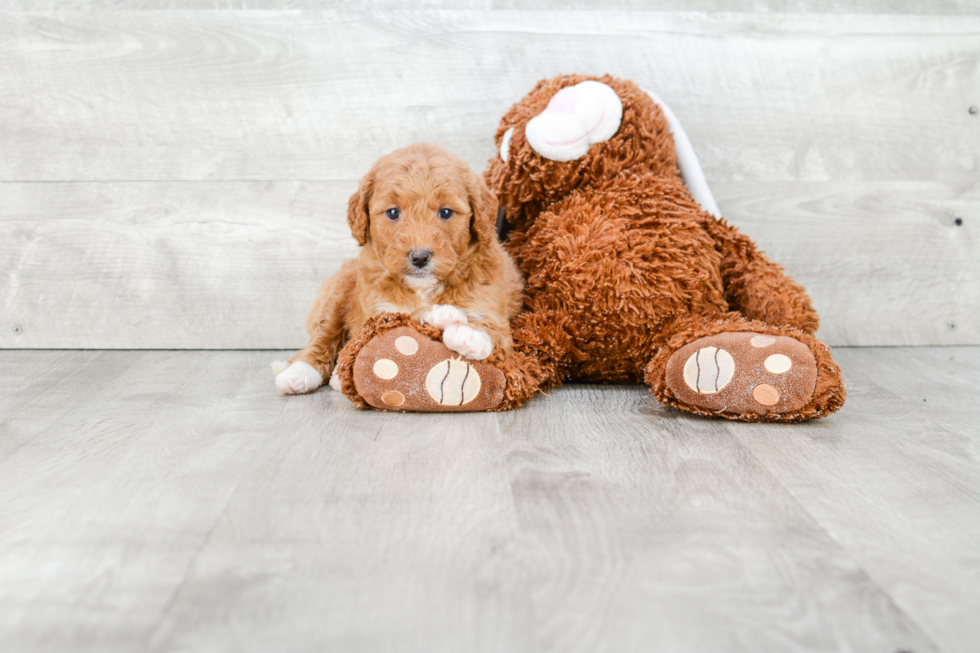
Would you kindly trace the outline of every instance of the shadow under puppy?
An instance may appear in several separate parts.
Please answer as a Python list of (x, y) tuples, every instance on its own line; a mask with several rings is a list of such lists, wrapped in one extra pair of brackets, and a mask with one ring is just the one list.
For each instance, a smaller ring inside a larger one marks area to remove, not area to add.
[(357, 257), (348, 261), (322, 286), (307, 318), (308, 345), (288, 362), (273, 363), (279, 394), (295, 394), (316, 391), (333, 372), (340, 349), (371, 318), (382, 313), (402, 313), (442, 331), (443, 345), (472, 360), (485, 360), (496, 347), (511, 352), (510, 320), (520, 311), (522, 282), (518, 268), (498, 241), (495, 230), (497, 198), (465, 162), (435, 144), (417, 143), (388, 154), (377, 161), (348, 201), (348, 221), (354, 237), (362, 247)]

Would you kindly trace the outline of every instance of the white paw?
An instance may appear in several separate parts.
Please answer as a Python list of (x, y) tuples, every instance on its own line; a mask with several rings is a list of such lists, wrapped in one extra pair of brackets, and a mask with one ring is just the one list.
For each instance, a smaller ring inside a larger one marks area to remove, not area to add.
[(465, 357), (475, 360), (482, 360), (488, 357), (493, 349), (493, 343), (488, 334), (465, 325), (450, 325), (444, 329), (443, 342), (448, 348), (459, 353)]
[(320, 387), (323, 383), (323, 379), (320, 373), (307, 363), (296, 361), (276, 376), (276, 386), (279, 393), (283, 395), (308, 393)]
[(274, 374), (277, 375), (286, 370), (289, 366), (289, 361), (275, 361), (271, 363), (271, 367)]
[(337, 367), (335, 367), (330, 377), (328, 385), (333, 389), (339, 392), (342, 390), (341, 385), (341, 381), (337, 373)]
[(466, 324), (468, 320), (465, 314), (459, 309), (451, 305), (440, 305), (436, 304), (429, 310), (424, 313), (418, 320), (423, 324), (427, 324), (443, 330), (452, 325)]

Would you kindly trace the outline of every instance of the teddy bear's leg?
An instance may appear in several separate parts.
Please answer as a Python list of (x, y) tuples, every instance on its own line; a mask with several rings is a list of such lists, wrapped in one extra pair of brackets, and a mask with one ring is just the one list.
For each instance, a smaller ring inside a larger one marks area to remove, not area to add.
[(553, 310), (539, 310), (522, 313), (512, 323), (511, 332), (514, 343), (515, 354), (521, 354), (528, 363), (520, 367), (531, 375), (530, 380), (535, 390), (533, 397), (539, 390), (547, 390), (561, 385), (577, 362), (583, 361), (586, 357), (575, 345), (576, 338), (572, 321), (567, 314)]
[(781, 266), (772, 262), (760, 251), (752, 240), (722, 220), (709, 219), (705, 225), (715, 240), (722, 255), (721, 271), (725, 289), (725, 296), (731, 311), (737, 311), (746, 318), (762, 321), (768, 324), (792, 326), (812, 335), (819, 327), (819, 319), (804, 288), (788, 277)]
[(828, 348), (815, 338), (793, 327), (777, 327), (729, 313), (724, 318), (712, 321), (692, 319), (680, 322), (669, 341), (656, 353), (646, 369), (645, 379), (655, 397), (661, 402), (692, 413), (748, 421), (783, 421), (790, 422), (822, 417), (838, 410), (844, 404), (845, 392), (840, 369), (833, 361)]
[(441, 341), (442, 332), (437, 328), (416, 323), (408, 315), (385, 313), (370, 320), (346, 345), (340, 355), (337, 368), (341, 391), (357, 405), (387, 410), (429, 412), (462, 412), (510, 409), (538, 393), (539, 368), (534, 360), (518, 352), (507, 354), (498, 349), (482, 361), (467, 359), (446, 347)]

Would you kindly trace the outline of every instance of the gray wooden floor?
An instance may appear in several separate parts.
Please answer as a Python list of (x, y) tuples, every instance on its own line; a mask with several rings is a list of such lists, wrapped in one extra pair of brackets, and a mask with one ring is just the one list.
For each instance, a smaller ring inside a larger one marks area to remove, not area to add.
[(980, 638), (980, 412), (980, 347), (836, 349), (848, 381), (849, 403), (833, 417), (802, 425), (752, 425), (697, 419), (660, 406), (639, 386), (570, 386), (506, 414), (404, 415), (358, 410), (332, 390), (290, 398), (276, 396), (268, 363), (280, 354), (260, 351), (0, 351), (0, 636), (0, 651), (559, 651), (977, 651)]

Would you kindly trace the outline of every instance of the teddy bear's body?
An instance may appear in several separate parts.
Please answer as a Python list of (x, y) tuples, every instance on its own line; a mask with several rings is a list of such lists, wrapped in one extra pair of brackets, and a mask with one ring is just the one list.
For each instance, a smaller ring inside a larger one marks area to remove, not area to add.
[(626, 174), (574, 191), (566, 198), (546, 207), (526, 232), (514, 233), (508, 247), (526, 278), (525, 307), (529, 314), (548, 317), (554, 327), (574, 334), (571, 343), (574, 353), (562, 362), (560, 376), (579, 380), (605, 382), (642, 382), (652, 353), (662, 346), (673, 330), (671, 325), (692, 315), (717, 316), (728, 310), (721, 271), (722, 256), (707, 226), (714, 219), (697, 212), (679, 179), (659, 177), (649, 174)]
[[(474, 407), (513, 408), (542, 390), (573, 380), (600, 382), (646, 382), (660, 401), (694, 413), (747, 420), (793, 421), (822, 416), (838, 409), (844, 400), (843, 383), (826, 347), (812, 336), (819, 321), (804, 290), (758, 250), (753, 242), (723, 220), (706, 213), (691, 196), (678, 173), (674, 146), (664, 114), (647, 93), (631, 82), (607, 77), (564, 76), (544, 81), (504, 116), (495, 138), (501, 150), (484, 175), (513, 226), (506, 245), (526, 279), (524, 311), (513, 323), (514, 354), (495, 353), (486, 363), (466, 362), (465, 379), (485, 378), (500, 398), (488, 398), (476, 391)], [(339, 365), (345, 391), (356, 402), (384, 408), (383, 402), (370, 399), (388, 388), (372, 377), (366, 364), (388, 350), (384, 344), (391, 328), (404, 338), (412, 326), (404, 319), (378, 320), (356, 339)], [(410, 407), (417, 410), (466, 410), (466, 404), (442, 406), (431, 390)], [(409, 378), (392, 381), (402, 393), (424, 385)]]

